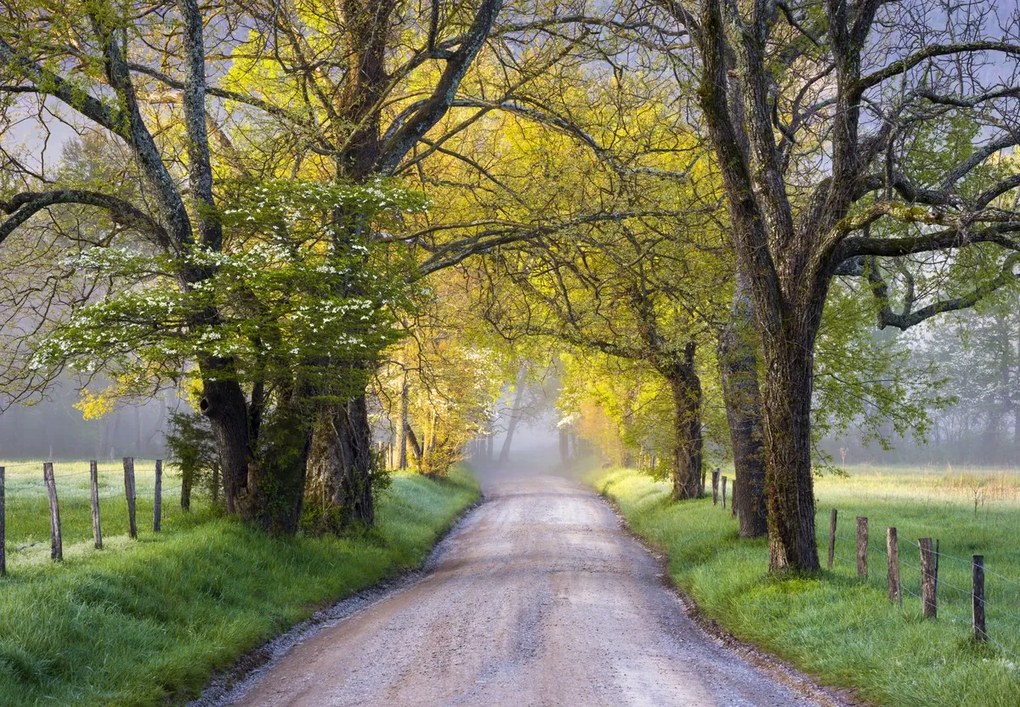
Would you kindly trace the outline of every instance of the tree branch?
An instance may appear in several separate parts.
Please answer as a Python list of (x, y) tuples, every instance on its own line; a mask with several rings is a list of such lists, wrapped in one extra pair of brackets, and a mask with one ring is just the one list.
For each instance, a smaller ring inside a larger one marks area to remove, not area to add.
[(0, 203), (0, 210), (10, 217), (0, 223), (0, 243), (38, 212), (58, 204), (77, 204), (101, 208), (108, 212), (113, 222), (149, 235), (158, 243), (165, 247), (169, 244), (169, 236), (163, 227), (151, 217), (129, 203), (114, 196), (87, 190), (65, 189), (43, 192), (25, 192), (17, 194), (9, 201)]
[(503, 0), (482, 0), (470, 29), (465, 33), (462, 43), (449, 59), (431, 96), (382, 147), (382, 157), (378, 165), (380, 174), (391, 174), (418, 140), (442, 118), (455, 99), (456, 93), (469, 67), (485, 41), (503, 5)]

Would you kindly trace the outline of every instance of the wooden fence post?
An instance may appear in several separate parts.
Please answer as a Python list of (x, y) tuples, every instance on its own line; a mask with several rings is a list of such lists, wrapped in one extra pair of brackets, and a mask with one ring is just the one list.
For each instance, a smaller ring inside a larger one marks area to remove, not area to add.
[(828, 560), (827, 565), (829, 570), (833, 569), (835, 549), (837, 522), (837, 508), (832, 508), (830, 516), (829, 536), (828, 549)]
[(134, 465), (134, 459), (131, 457), (123, 457), (124, 474), (125, 494), (127, 503), (129, 524), (129, 536), (134, 539), (137, 539), (136, 513), (136, 499)]
[(868, 575), (868, 517), (857, 516), (857, 573), (859, 578), (867, 580)]
[(972, 613), (972, 622), (975, 641), (987, 641), (985, 620), (984, 560), (982, 555), (972, 555), (972, 598), (973, 602)]
[(902, 595), (900, 581), (900, 565), (898, 553), (898, 546), (897, 529), (890, 526), (887, 530), (888, 588), (888, 593), (890, 601), (902, 603)]
[(922, 575), (922, 583), (921, 588), (923, 613), (924, 617), (933, 619), (937, 618), (936, 572), (935, 557), (931, 538), (920, 538), (918, 542)]
[(727, 478), (725, 475), (721, 477), (722, 479), (722, 508), (725, 510), (727, 506)]
[(51, 558), (55, 561), (62, 560), (62, 542), (59, 509), (52, 462), (45, 462), (43, 473), (49, 501), (51, 533)]
[(93, 533), (94, 537), (94, 545), (96, 549), (102, 549), (102, 537), (99, 501), (98, 474), (98, 465), (96, 460), (90, 460), (91, 509)]
[(738, 517), (737, 490), (736, 476), (733, 481), (731, 497), (731, 517)]
[(720, 470), (717, 468), (712, 471), (712, 487), (713, 505), (716, 505), (718, 502), (719, 480)]
[(0, 466), (0, 576), (6, 576), (5, 527), (5, 467)]
[(162, 485), (162, 467), (163, 463), (161, 459), (157, 459), (155, 463), (155, 481), (154, 500), (153, 523), (153, 532), (160, 532), (161, 528)]

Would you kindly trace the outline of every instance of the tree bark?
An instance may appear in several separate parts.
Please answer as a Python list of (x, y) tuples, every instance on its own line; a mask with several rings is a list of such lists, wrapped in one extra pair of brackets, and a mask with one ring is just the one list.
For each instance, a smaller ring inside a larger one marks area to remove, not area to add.
[(673, 458), (672, 497), (673, 501), (697, 498), (701, 490), (701, 474), (703, 459), (703, 442), (701, 412), (702, 394), (700, 380), (694, 367), (695, 344), (690, 342), (686, 345), (684, 358), (673, 362), (671, 366), (661, 371), (666, 378), (672, 394), (675, 411), (675, 438)]
[(701, 473), (703, 454), (703, 439), (701, 427), (700, 408), (702, 395), (700, 385), (696, 378), (679, 377), (669, 381), (674, 401), (676, 434), (673, 458), (672, 493), (672, 500), (694, 499), (699, 496), (701, 488)]
[(422, 467), (423, 457), (423, 450), (409, 421), (405, 422), (405, 430), (411, 451), (415, 461), (417, 469), (420, 471)]
[(718, 361), (734, 459), (736, 496), (735, 505), (738, 512), (740, 537), (751, 538), (766, 536), (768, 530), (765, 494), (765, 473), (762, 428), (762, 409), (758, 375), (758, 359), (750, 296), (744, 277), (738, 272), (736, 290), (727, 325), (720, 338)]
[(407, 468), (407, 437), (406, 430), (408, 423), (409, 393), (409, 388), (406, 371), (402, 379), (397, 437), (397, 468), (402, 470)]
[(374, 522), (374, 507), (372, 493), (372, 481), (373, 465), (370, 424), (368, 418), (366, 397), (362, 393), (344, 404), (324, 406), (317, 414), (312, 439), (311, 451), (308, 458), (309, 479), (307, 501), (314, 506), (314, 513), (320, 517), (322, 530), (338, 533), (355, 523), (370, 527)]
[(248, 493), (239, 500), (242, 515), (269, 532), (278, 535), (292, 535), (297, 532), (301, 519), (312, 430), (307, 407), (299, 396), (295, 396), (278, 405), (271, 418), (261, 428), (259, 453), (253, 458), (248, 470)]
[(248, 485), (248, 469), (251, 458), (251, 444), (247, 405), (243, 392), (235, 381), (225, 380), (214, 380), (207, 377), (203, 382), (203, 397), (200, 402), (200, 410), (209, 420), (221, 461), (224, 497), (227, 513), (234, 513), (239, 511), (238, 501)]
[(814, 503), (810, 440), (810, 419), (812, 387), (814, 331), (805, 331), (801, 328), (786, 327), (778, 336), (765, 336), (763, 350), (767, 373), (762, 387), (766, 475), (766, 496), (769, 532), (769, 566), (771, 571), (799, 570), (814, 571), (820, 569), (815, 533)]

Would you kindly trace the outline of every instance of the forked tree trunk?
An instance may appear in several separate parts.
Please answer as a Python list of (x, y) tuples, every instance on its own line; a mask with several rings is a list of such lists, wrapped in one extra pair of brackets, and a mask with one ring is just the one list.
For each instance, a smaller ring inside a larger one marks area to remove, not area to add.
[(733, 451), (736, 476), (735, 485), (740, 537), (752, 538), (765, 536), (768, 531), (765, 492), (765, 473), (762, 428), (762, 409), (759, 385), (756, 334), (753, 324), (750, 296), (742, 277), (738, 274), (737, 288), (727, 325), (720, 338), (718, 362)]
[(315, 512), (321, 517), (323, 528), (331, 532), (339, 532), (353, 524), (371, 526), (374, 522), (374, 507), (372, 493), (372, 475), (373, 467), (370, 424), (368, 418), (366, 397), (363, 393), (344, 404), (330, 404), (320, 409), (314, 427), (311, 453), (308, 460), (309, 480), (307, 495), (308, 503), (316, 505)]
[(813, 333), (788, 329), (777, 336), (764, 337), (763, 353), (766, 366), (766, 375), (762, 390), (764, 413), (766, 483), (769, 535), (769, 571), (782, 571), (792, 568), (802, 571), (814, 571), (819, 569), (815, 530), (813, 484), (811, 463), (810, 422), (813, 362)]

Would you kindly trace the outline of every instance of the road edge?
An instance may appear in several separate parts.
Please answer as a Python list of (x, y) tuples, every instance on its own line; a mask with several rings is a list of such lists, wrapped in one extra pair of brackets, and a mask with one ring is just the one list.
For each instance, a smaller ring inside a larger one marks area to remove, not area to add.
[(214, 673), (199, 696), (186, 703), (187, 707), (227, 707), (242, 698), (260, 678), (290, 652), (293, 648), (324, 630), (331, 628), (358, 612), (413, 586), (426, 576), (457, 535), (461, 533), (470, 517), (487, 499), (480, 490), (479, 497), (456, 516), (445, 531), (438, 536), (434, 545), (426, 557), (417, 566), (406, 569), (371, 586), (339, 600), (238, 658), (230, 668)]
[(649, 552), (659, 565), (664, 584), (677, 599), (682, 609), (698, 628), (711, 638), (769, 676), (794, 691), (827, 707), (871, 707), (872, 703), (863, 700), (850, 688), (839, 688), (822, 685), (814, 677), (792, 664), (754, 644), (735, 636), (706, 614), (688, 593), (674, 581), (669, 570), (667, 553), (633, 530), (616, 502), (598, 489), (584, 484), (612, 510), (623, 530)]

